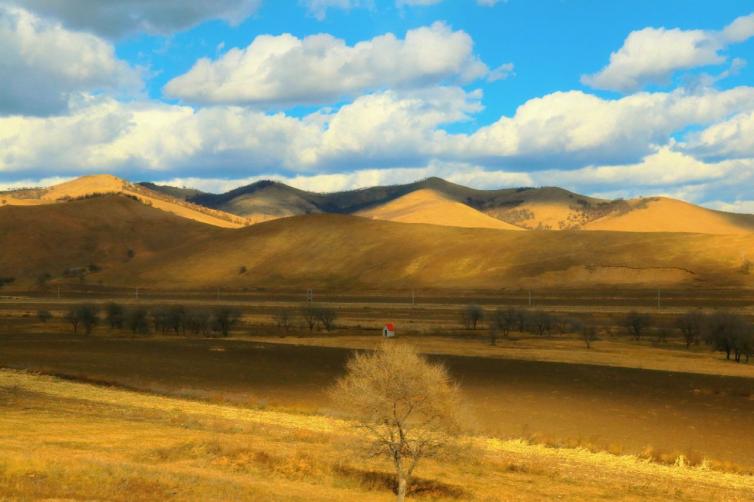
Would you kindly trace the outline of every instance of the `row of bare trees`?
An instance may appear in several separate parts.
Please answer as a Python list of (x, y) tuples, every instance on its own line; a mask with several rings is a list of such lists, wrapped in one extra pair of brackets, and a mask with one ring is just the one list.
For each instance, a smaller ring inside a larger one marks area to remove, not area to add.
[(190, 334), (207, 336), (213, 334), (228, 336), (233, 327), (240, 321), (241, 313), (238, 309), (223, 306), (212, 309), (186, 307), (181, 305), (157, 306), (148, 309), (140, 305), (126, 306), (115, 303), (109, 303), (102, 309), (96, 304), (82, 304), (73, 306), (66, 312), (64, 319), (70, 323), (75, 335), (82, 329), (87, 336), (103, 321), (110, 329), (129, 330), (133, 333), (146, 335), (152, 333), (183, 335)]
[(317, 329), (323, 329), (327, 331), (333, 330), (338, 316), (337, 311), (333, 308), (322, 305), (312, 303), (308, 303), (303, 305), (296, 310), (285, 308), (279, 310), (273, 315), (273, 319), (276, 325), (287, 332), (292, 329), (301, 324), (310, 331)]
[[(593, 325), (576, 318), (557, 315), (540, 310), (530, 310), (512, 307), (496, 309), (487, 313), (480, 305), (470, 305), (465, 307), (461, 313), (462, 324), (468, 329), (476, 329), (480, 322), (486, 319), (489, 327), (490, 344), (495, 346), (499, 337), (507, 338), (511, 331), (526, 332), (542, 336), (554, 333), (576, 333), (584, 342), (588, 349), (597, 338), (597, 328)], [(726, 359), (733, 358), (736, 362), (747, 361), (754, 353), (754, 325), (741, 315), (728, 312), (718, 312), (707, 314), (699, 310), (693, 310), (676, 318), (675, 327), (683, 339), (687, 348), (704, 342), (715, 350), (726, 353)], [(658, 340), (663, 343), (672, 331), (668, 328), (656, 327), (652, 315), (631, 310), (621, 321), (622, 326), (634, 340), (639, 341), (653, 328)]]

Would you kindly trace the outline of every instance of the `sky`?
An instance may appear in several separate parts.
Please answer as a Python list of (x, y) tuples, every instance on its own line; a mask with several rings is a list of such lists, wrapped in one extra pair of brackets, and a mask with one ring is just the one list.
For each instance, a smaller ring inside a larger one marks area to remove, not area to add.
[(435, 176), (478, 188), (557, 186), (604, 198), (668, 195), (717, 209), (754, 213), (754, 1), (744, 0), (433, 0), (152, 0), (0, 0), (0, 188), (47, 185), (85, 174), (110, 173), (132, 181), (147, 180), (220, 192), (263, 179), (277, 179), (308, 190), (331, 191), (405, 182)]

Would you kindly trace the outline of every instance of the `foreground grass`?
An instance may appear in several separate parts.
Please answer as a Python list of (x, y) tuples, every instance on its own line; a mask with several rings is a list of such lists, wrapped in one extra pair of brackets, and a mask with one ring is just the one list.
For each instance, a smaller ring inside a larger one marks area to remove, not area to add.
[[(349, 423), (327, 417), (256, 410), (163, 397), (67, 381), (15, 371), (0, 370), (0, 498), (21, 500), (45, 498), (120, 500), (392, 500), (388, 464), (357, 459), (344, 448), (353, 431)], [(506, 441), (469, 437), (472, 452), (454, 461), (425, 463), (419, 474), (422, 478), (416, 497), (428, 500), (726, 500), (751, 500), (754, 496), (754, 477), (713, 471), (704, 466), (660, 465), (633, 457), (589, 452), (583, 449), (549, 448), (520, 441)]]

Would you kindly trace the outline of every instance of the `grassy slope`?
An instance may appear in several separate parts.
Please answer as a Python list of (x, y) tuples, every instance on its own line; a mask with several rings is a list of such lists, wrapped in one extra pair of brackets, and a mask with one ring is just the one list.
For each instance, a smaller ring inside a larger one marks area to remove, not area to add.
[[(342, 447), (354, 431), (347, 423), (322, 416), (297, 415), (175, 399), (63, 381), (51, 378), (4, 370), (0, 374), (0, 496), (23, 499), (50, 498), (129, 500), (149, 500), (157, 497), (181, 500), (392, 500), (384, 481), (390, 468), (385, 462), (357, 459)], [(669, 500), (750, 500), (754, 495), (754, 479), (750, 476), (717, 472), (695, 467), (658, 465), (632, 457), (565, 448), (547, 448), (515, 440), (503, 441), (477, 437), (467, 439), (470, 447), (462, 458), (438, 463), (426, 461), (417, 473), (434, 500), (452, 500), (460, 496), (468, 500)]]
[(0, 248), (0, 274), (33, 281), (39, 274), (47, 272), (56, 277), (69, 267), (84, 267), (95, 264), (105, 269), (118, 269), (128, 261), (128, 249), (132, 250), (137, 258), (143, 258), (181, 246), (190, 244), (200, 238), (207, 238), (223, 232), (223, 230), (151, 208), (123, 196), (111, 195), (57, 204), (28, 207), (5, 206), (0, 208), (0, 239), (4, 243)]
[[(423, 287), (462, 288), (559, 287), (622, 284), (649, 285), (743, 285), (751, 283), (751, 275), (740, 274), (741, 251), (754, 248), (754, 236), (719, 236), (688, 234), (655, 234), (600, 232), (524, 232), (443, 227), (432, 225), (409, 225), (336, 215), (309, 215), (270, 222), (223, 234), (221, 238), (164, 254), (152, 260), (134, 262), (125, 275), (133, 282), (163, 283), (179, 286), (276, 286), (352, 288), (390, 288)], [(248, 273), (238, 274), (240, 266), (246, 267)], [(112, 277), (116, 282), (126, 278)]]
[(377, 205), (357, 212), (357, 215), (373, 219), (407, 223), (420, 223), (449, 226), (472, 228), (489, 228), (511, 230), (520, 230), (522, 229), (487, 215), (466, 205), (448, 198), (441, 193), (428, 189), (420, 189), (386, 203)]
[(624, 212), (614, 213), (590, 222), (583, 227), (586, 230), (597, 230), (639, 232), (696, 232), (712, 234), (738, 234), (754, 232), (754, 215), (741, 215), (711, 210), (697, 206), (681, 201), (668, 198), (635, 199), (629, 202), (630, 210)]
[[(743, 256), (754, 247), (754, 234), (731, 236), (687, 234), (596, 232), (525, 232), (386, 222), (341, 215), (311, 215), (283, 219), (239, 229), (221, 229), (182, 218), (116, 195), (51, 205), (0, 208), (0, 235), (6, 244), (0, 248), (0, 274), (32, 279), (45, 271), (57, 277), (65, 268), (96, 264), (104, 269), (90, 279), (113, 285), (164, 287), (268, 287), (399, 288), (414, 287), (469, 288), (567, 287), (623, 284), (650, 286), (743, 286), (752, 284), (752, 276), (739, 273)], [(127, 259), (127, 249), (135, 250), (135, 259)]]

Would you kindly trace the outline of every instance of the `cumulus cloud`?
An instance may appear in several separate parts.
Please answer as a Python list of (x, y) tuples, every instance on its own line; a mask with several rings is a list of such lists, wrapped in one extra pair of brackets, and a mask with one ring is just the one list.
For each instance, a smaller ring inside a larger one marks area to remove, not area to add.
[(0, 0), (4, 4), (21, 6), (42, 16), (58, 19), (71, 28), (89, 31), (111, 38), (143, 32), (151, 34), (166, 34), (185, 29), (210, 19), (220, 19), (235, 25), (241, 22), (258, 9), (262, 0), (158, 0), (97, 1), (85, 0)]
[(577, 91), (552, 93), (541, 98), (531, 99), (519, 107), (513, 116), (504, 116), (492, 125), (481, 128), (469, 136), (455, 138), (455, 149), (464, 156), (483, 164), (517, 166), (542, 169), (556, 165), (562, 168), (573, 168), (593, 164), (621, 164), (634, 161), (654, 151), (656, 146), (666, 144), (675, 132), (693, 125), (708, 125), (726, 118), (740, 110), (754, 108), (754, 87), (742, 87), (723, 91), (708, 90), (700, 93), (691, 93), (681, 89), (668, 93), (640, 93), (612, 100)]
[(704, 158), (754, 158), (754, 111), (747, 111), (736, 115), (727, 120), (712, 125), (698, 132), (692, 133), (689, 137), (686, 145), (687, 150)]
[(389, 33), (349, 46), (342, 40), (327, 34), (312, 35), (301, 39), (289, 34), (277, 36), (262, 35), (255, 38), (247, 48), (232, 49), (216, 60), (201, 59), (186, 73), (169, 81), (164, 90), (167, 95), (189, 102), (258, 105), (282, 105), (331, 102), (368, 91), (387, 87), (399, 89), (425, 87), (445, 81), (469, 82), (487, 75), (502, 76), (513, 68), (504, 67), (493, 72), (474, 55), (472, 38), (463, 31), (454, 31), (446, 24), (438, 23), (408, 31), (402, 40)]
[(213, 106), (199, 109), (157, 102), (125, 103), (102, 97), (80, 102), (68, 115), (43, 119), (13, 116), (0, 121), (0, 172), (19, 172), (36, 168), (45, 175), (70, 173), (80, 169), (116, 169), (201, 172), (205, 175), (219, 169), (248, 176), (272, 170), (291, 173), (331, 172), (352, 169), (426, 166), (430, 161), (532, 170), (572, 170), (595, 165), (626, 165), (637, 162), (673, 141), (674, 134), (691, 126), (714, 127), (741, 110), (754, 111), (754, 88), (747, 87), (693, 94), (681, 90), (670, 93), (643, 93), (611, 100), (580, 92), (556, 93), (525, 102), (516, 112), (472, 133), (448, 133), (444, 126), (472, 119), (481, 108), (481, 91), (469, 92), (455, 86), (409, 91), (385, 91), (364, 95), (335, 110), (324, 110), (299, 118), (280, 113), (271, 114), (235, 106)]
[(70, 99), (83, 92), (98, 90), (123, 91), (134, 91), (140, 88), (141, 80), (137, 71), (116, 57), (113, 46), (95, 35), (67, 30), (60, 23), (42, 19), (27, 11), (17, 8), (0, 6), (0, 109), (0, 114), (21, 114), (42, 115), (64, 111)]
[(593, 88), (623, 92), (633, 92), (649, 84), (666, 84), (676, 71), (724, 63), (728, 59), (722, 52), (729, 44), (743, 42), (754, 35), (754, 14), (735, 20), (721, 31), (691, 30), (656, 28), (647, 28), (630, 33), (619, 50), (611, 54), (609, 64), (597, 73), (582, 76), (581, 82)]

